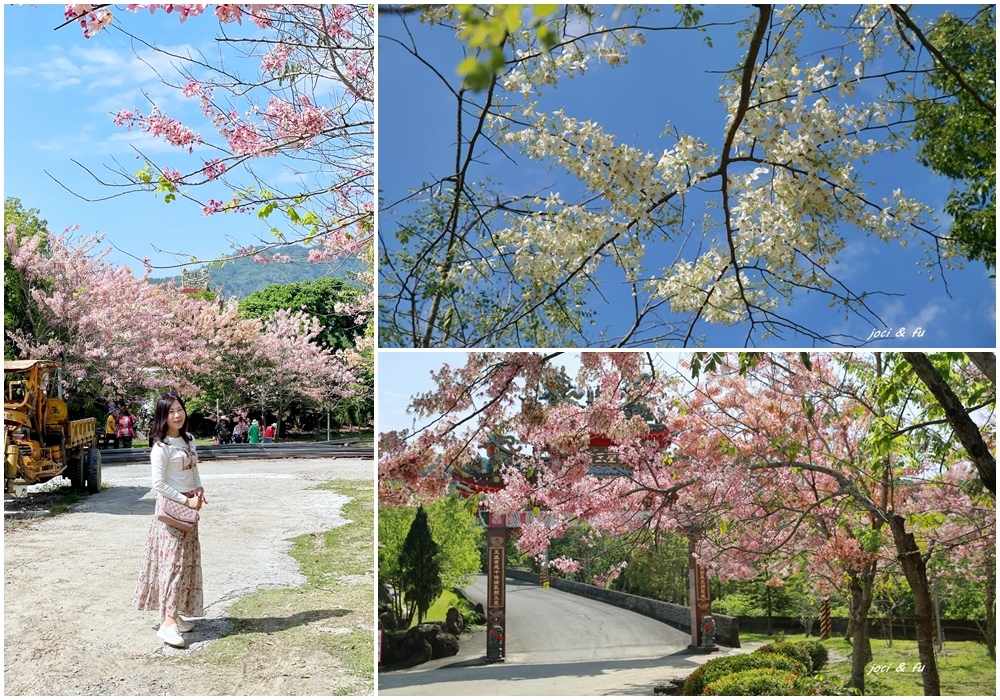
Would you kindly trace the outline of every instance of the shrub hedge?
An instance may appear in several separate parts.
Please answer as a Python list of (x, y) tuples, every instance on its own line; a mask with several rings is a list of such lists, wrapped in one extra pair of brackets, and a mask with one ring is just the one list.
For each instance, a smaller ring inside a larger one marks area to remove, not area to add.
[(812, 661), (812, 672), (816, 673), (822, 669), (827, 663), (829, 654), (827, 649), (823, 644), (818, 641), (808, 641), (800, 644), (808, 651)]
[(812, 655), (805, 645), (808, 643), (796, 644), (789, 642), (774, 642), (758, 648), (752, 653), (761, 655), (776, 654), (786, 656), (794, 659), (805, 665), (807, 673), (812, 673), (816, 670), (813, 666), (813, 659)]
[(756, 668), (729, 674), (707, 685), (701, 695), (750, 696), (799, 695), (796, 684), (798, 677), (794, 672), (775, 668)]
[(681, 691), (682, 695), (800, 695), (833, 694), (836, 688), (811, 676), (826, 664), (829, 652), (822, 644), (816, 641), (797, 643), (779, 641), (764, 646), (749, 654), (714, 658), (705, 663), (688, 676)]
[(693, 672), (686, 680), (681, 692), (684, 695), (696, 695), (703, 694), (706, 686), (730, 674), (750, 670), (767, 668), (785, 671), (798, 675), (805, 674), (807, 669), (804, 664), (792, 658), (776, 654), (760, 655), (753, 653), (711, 659)]

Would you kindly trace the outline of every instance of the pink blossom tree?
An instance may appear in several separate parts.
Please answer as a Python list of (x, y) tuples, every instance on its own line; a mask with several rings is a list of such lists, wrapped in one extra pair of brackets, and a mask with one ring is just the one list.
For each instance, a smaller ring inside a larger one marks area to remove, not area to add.
[[(432, 421), (415, 434), (396, 432), (381, 436), (380, 495), (385, 499), (425, 498), (441, 492), (453, 471), (483, 459), (478, 449), (494, 432), (513, 436), (520, 448), (497, 467), (504, 487), (488, 496), (487, 507), (502, 514), (535, 507), (552, 513), (552, 527), (537, 521), (522, 529), (519, 545), (527, 554), (541, 555), (550, 539), (577, 522), (586, 522), (598, 533), (617, 535), (648, 529), (677, 531), (696, 539), (696, 554), (722, 577), (750, 577), (767, 561), (774, 585), (801, 564), (826, 566), (828, 579), (846, 576), (856, 625), (852, 686), (863, 689), (865, 664), (870, 656), (864, 625), (878, 568), (897, 559), (917, 602), (920, 657), (926, 693), (934, 693), (939, 685), (930, 639), (931, 612), (924, 548), (914, 535), (926, 490), (936, 488), (935, 467), (946, 474), (961, 464), (952, 451), (937, 468), (927, 457), (928, 431), (941, 422), (910, 424), (920, 392), (892, 393), (872, 356), (862, 368), (855, 356), (762, 355), (743, 365), (727, 359), (697, 381), (669, 377), (653, 356), (631, 353), (582, 353), (577, 385), (589, 388), (586, 403), (551, 390), (559, 382), (553, 356), (534, 353), (475, 353), (461, 369), (444, 368), (434, 376), (438, 389), (413, 398), (411, 411)], [(594, 435), (610, 439), (622, 472), (616, 477), (594, 477), (588, 447)], [(981, 418), (985, 434), (992, 434), (990, 413)]]
[(192, 380), (198, 372), (210, 372), (216, 365), (208, 348), (228, 336), (222, 329), (226, 318), (208, 305), (189, 298), (170, 287), (158, 287), (134, 276), (128, 268), (106, 262), (107, 250), (99, 251), (100, 239), (86, 236), (75, 245), (66, 234), (46, 236), (47, 250), (40, 250), (41, 236), (18, 241), (12, 232), (5, 239), (14, 267), (21, 271), (28, 285), (27, 291), (39, 312), (32, 331), (19, 330), (9, 336), (23, 357), (60, 358), (64, 364), (64, 380), (70, 389), (96, 396), (132, 398), (158, 386), (177, 385), (186, 390), (195, 389)]
[[(142, 107), (123, 107), (114, 116), (114, 123), (126, 129), (148, 133), (179, 150), (173, 163), (158, 162), (139, 152), (145, 165), (136, 172), (118, 169), (119, 181), (110, 184), (128, 193), (138, 190), (163, 194), (168, 202), (180, 197), (197, 204), (205, 215), (255, 212), (262, 219), (284, 215), (285, 223), (270, 227), (275, 239), (262, 247), (242, 246), (236, 254), (261, 254), (294, 241), (313, 244), (313, 260), (356, 254), (371, 244), (373, 212), (373, 108), (374, 104), (373, 39), (373, 8), (366, 5), (259, 5), (221, 4), (213, 9), (220, 26), (217, 58), (174, 56), (179, 74), (163, 82), (198, 104), (204, 122), (187, 124), (165, 113), (155, 102)], [(128, 32), (106, 5), (65, 5), (66, 22), (79, 22), (88, 38), (107, 31)], [(208, 5), (147, 4), (127, 6), (127, 10), (175, 13), (181, 22), (204, 13)], [(247, 74), (246, 65), (257, 66), (253, 75)], [(294, 181), (292, 187), (279, 185), (279, 181)], [(159, 51), (137, 36), (136, 41)]]
[(319, 402), (369, 391), (358, 377), (362, 358), (355, 349), (333, 351), (313, 341), (320, 330), (319, 321), (302, 313), (280, 312), (267, 322), (241, 318), (237, 305), (194, 298), (169, 285), (152, 285), (146, 277), (136, 278), (128, 267), (111, 264), (99, 238), (85, 237), (75, 244), (67, 234), (45, 236), (32, 236), (19, 241), (13, 231), (5, 239), (13, 268), (21, 272), (38, 313), (32, 328), (8, 333), (22, 357), (59, 358), (64, 364), (64, 381), (70, 392), (94, 398), (135, 399), (161, 387), (176, 386), (189, 396), (208, 390), (236, 409), (253, 403), (282, 411), (290, 396), (303, 395)]
[[(708, 437), (725, 443), (736, 466), (742, 465), (750, 477), (755, 504), (768, 526), (755, 533), (764, 542), (783, 541), (789, 529), (774, 521), (776, 515), (806, 513), (823, 538), (813, 548), (824, 559), (840, 561), (850, 585), (856, 649), (852, 658), (852, 686), (862, 689), (870, 650), (864, 625), (877, 566), (898, 565), (914, 596), (919, 651), (925, 694), (937, 694), (940, 684), (933, 649), (933, 608), (926, 565), (940, 538), (925, 531), (927, 504), (948, 488), (948, 478), (960, 473), (972, 484), (953, 435), (933, 433), (938, 426), (950, 426), (949, 420), (917, 421), (913, 417), (937, 405), (915, 385), (900, 386), (894, 371), (908, 366), (900, 356), (840, 356), (833, 360), (818, 355), (808, 363), (777, 355), (764, 355), (745, 373), (728, 366), (724, 376), (712, 376), (702, 392), (708, 403), (688, 407), (710, 426)], [(982, 509), (957, 492), (949, 502), (966, 516), (958, 519), (940, 512), (934, 522), (950, 519), (954, 537), (976, 541), (981, 548), (992, 540), (983, 529)], [(995, 404), (995, 392), (977, 393), (982, 402), (977, 431), (991, 437), (994, 431), (990, 407)], [(746, 510), (747, 501), (736, 501), (745, 508), (733, 507), (740, 539), (753, 534), (754, 509)], [(825, 517), (845, 507), (849, 509), (824, 525)]]
[(316, 339), (323, 329), (317, 318), (304, 313), (280, 310), (263, 323), (255, 338), (243, 370), (235, 371), (248, 399), (247, 403), (273, 411), (278, 417), (279, 431), (292, 399), (304, 398), (325, 406), (337, 398), (361, 395), (364, 391), (358, 376), (363, 360), (355, 350), (335, 350), (322, 346)]
[[(169, 56), (178, 73), (162, 76), (163, 83), (196, 105), (201, 117), (193, 120), (170, 115), (154, 102), (139, 106), (123, 106), (113, 116), (114, 123), (126, 130), (148, 134), (176, 148), (176, 154), (162, 161), (134, 147), (142, 165), (136, 171), (114, 165), (115, 180), (100, 183), (117, 191), (113, 196), (141, 191), (164, 197), (164, 201), (187, 200), (204, 216), (251, 216), (265, 223), (265, 231), (255, 242), (231, 240), (232, 252), (220, 256), (219, 261), (249, 256), (260, 262), (286, 262), (283, 246), (296, 243), (310, 245), (311, 262), (356, 256), (371, 266), (358, 275), (367, 292), (345, 311), (372, 325), (373, 294), (374, 142), (374, 11), (371, 5), (132, 4), (126, 11), (175, 14), (180, 22), (209, 20), (199, 15), (213, 14), (219, 25), (214, 56)], [(153, 51), (163, 50), (131, 34), (107, 4), (67, 4), (64, 13), (67, 23), (80, 24), (86, 37), (99, 41), (101, 32), (121, 32)], [(357, 341), (361, 351), (373, 347), (372, 330)]]

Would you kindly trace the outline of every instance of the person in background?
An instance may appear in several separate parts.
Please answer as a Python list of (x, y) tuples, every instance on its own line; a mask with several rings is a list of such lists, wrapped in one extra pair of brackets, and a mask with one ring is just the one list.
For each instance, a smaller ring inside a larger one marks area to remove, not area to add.
[(215, 444), (228, 444), (232, 442), (230, 433), (228, 427), (228, 419), (226, 416), (222, 416), (218, 421), (216, 425), (215, 438)]
[[(194, 623), (184, 617), (200, 617), (204, 615), (204, 600), (198, 523), (186, 532), (162, 522), (154, 515), (148, 534), (133, 603), (139, 610), (159, 612), (162, 621), (156, 635), (168, 645), (181, 648), (187, 645), (180, 633), (193, 631)], [(153, 486), (158, 498), (166, 498), (199, 510), (207, 503), (198, 470), (198, 459), (193, 435), (188, 431), (189, 425), (184, 404), (176, 390), (159, 395), (150, 434), (153, 444), (150, 454)]]
[(109, 406), (109, 410), (105, 428), (106, 438), (114, 449), (119, 448), (118, 431), (118, 409), (113, 406)]
[(118, 419), (118, 441), (122, 447), (130, 449), (132, 446), (133, 439), (135, 432), (135, 420), (130, 411), (130, 407), (126, 406), (122, 410), (121, 414)]
[(249, 438), (248, 442), (251, 444), (260, 444), (261, 442), (260, 430), (258, 422), (255, 418), (251, 424), (248, 432)]
[(265, 428), (263, 442), (266, 443), (273, 443), (276, 434), (276, 430), (277, 424), (275, 423), (269, 425)]
[(233, 439), (235, 443), (242, 443), (246, 440), (247, 427), (243, 418), (237, 418), (233, 430)]

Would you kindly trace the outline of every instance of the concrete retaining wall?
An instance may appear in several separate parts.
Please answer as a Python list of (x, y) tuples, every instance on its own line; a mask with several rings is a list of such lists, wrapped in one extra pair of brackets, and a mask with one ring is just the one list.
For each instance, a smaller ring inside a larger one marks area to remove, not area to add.
[[(553, 577), (550, 581), (551, 587), (635, 612), (662, 622), (690, 634), (690, 611), (687, 607), (559, 578)], [(720, 644), (736, 648), (740, 647), (739, 634), (739, 622), (737, 618), (716, 614), (716, 641)], [(509, 577), (534, 583), (540, 582), (538, 574), (507, 569), (507, 573)]]

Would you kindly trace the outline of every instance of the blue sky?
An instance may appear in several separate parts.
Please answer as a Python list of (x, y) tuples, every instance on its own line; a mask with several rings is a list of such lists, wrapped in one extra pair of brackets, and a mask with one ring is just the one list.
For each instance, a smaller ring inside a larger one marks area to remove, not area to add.
[[(249, 217), (238, 224), (233, 217), (205, 217), (196, 205), (181, 200), (168, 205), (148, 193), (134, 193), (98, 202), (83, 201), (55, 182), (54, 177), (75, 192), (91, 199), (107, 198), (115, 192), (97, 183), (75, 160), (98, 175), (111, 177), (106, 168), (117, 162), (133, 172), (141, 167), (132, 144), (155, 157), (176, 159), (181, 152), (147, 135), (127, 131), (111, 123), (116, 110), (138, 108), (148, 114), (149, 104), (143, 93), (156, 101), (164, 112), (181, 118), (192, 113), (177, 92), (163, 86), (153, 70), (172, 73), (169, 61), (140, 46), (134, 55), (128, 38), (111, 29), (85, 40), (79, 27), (73, 24), (54, 31), (63, 21), (62, 6), (4, 6), (4, 195), (18, 197), (26, 208), (38, 208), (54, 233), (79, 223), (81, 234), (105, 234), (105, 242), (125, 252), (112, 251), (109, 260), (130, 266), (141, 276), (143, 267), (125, 253), (165, 265), (177, 262), (170, 256), (156, 254), (152, 246), (211, 259), (228, 248), (225, 233), (236, 233), (248, 225)], [(172, 16), (116, 11), (116, 16), (133, 32), (175, 52), (208, 48), (218, 23), (211, 16), (195, 18), (182, 25)]]
[(416, 394), (432, 390), (435, 386), (429, 375), (432, 370), (439, 370), (445, 363), (457, 368), (465, 365), (467, 353), (458, 351), (379, 351), (377, 360), (378, 364), (377, 373), (376, 424), (378, 432), (407, 429), (412, 430), (414, 426), (412, 416), (407, 416), (406, 409), (412, 397)]
[[(946, 271), (947, 289), (938, 273), (934, 282), (920, 265), (921, 245), (905, 247), (852, 233), (834, 272), (856, 290), (879, 289), (895, 296), (873, 298), (871, 304), (885, 324), (878, 326), (829, 309), (825, 297), (798, 295), (789, 314), (795, 319), (831, 333), (845, 333), (864, 339), (878, 330), (892, 337), (872, 343), (878, 347), (994, 347), (996, 289), (981, 263), (968, 263), (965, 270)], [(717, 147), (725, 116), (717, 97), (720, 72), (734, 66), (731, 29), (717, 28), (710, 31), (716, 48), (706, 51), (701, 36), (672, 33), (668, 41), (659, 36), (645, 46), (630, 49), (628, 66), (616, 70), (602, 65), (543, 94), (540, 112), (564, 107), (568, 116), (597, 121), (622, 142), (659, 152), (666, 144), (660, 137), (666, 122), (701, 135)], [(380, 15), (379, 144), (380, 195), (386, 207), (402, 200), (409, 189), (454, 173), (455, 105), (437, 76), (384, 38), (405, 36), (397, 17)], [(564, 200), (573, 201), (574, 181), (548, 164), (527, 160), (510, 148), (513, 164), (485, 146), (472, 180), (488, 175), (512, 191), (560, 192)], [(900, 186), (908, 194), (941, 208), (950, 186), (917, 163), (913, 150), (875, 164), (871, 172), (880, 180), (880, 195)], [(462, 57), (461, 49), (448, 32), (410, 19), (408, 27), (423, 56), (456, 88), (460, 83), (454, 69)], [(614, 329), (620, 315), (615, 309), (630, 301), (630, 292), (611, 274), (600, 289), (608, 304), (591, 295), (591, 303), (603, 313), (599, 326)], [(747, 329), (698, 325), (708, 347), (742, 347), (746, 341)], [(410, 210), (405, 202), (379, 213), (382, 239), (391, 238), (395, 222)], [(785, 341), (754, 339), (759, 347), (806, 347), (813, 341), (789, 335)], [(936, 15), (942, 6), (922, 8), (923, 16)], [(923, 328), (924, 337), (912, 338), (913, 329)], [(742, 6), (733, 10), (739, 16), (747, 16)], [(909, 339), (897, 338), (901, 328)]]
[[(192, 155), (147, 134), (113, 125), (114, 112), (136, 109), (148, 115), (154, 102), (163, 113), (182, 121), (210, 142), (220, 139), (201, 112), (197, 99), (186, 99), (179, 90), (163, 85), (158, 74), (173, 84), (183, 84), (175, 68), (177, 60), (151, 50), (110, 26), (89, 40), (75, 23), (53, 30), (63, 22), (63, 4), (36, 6), (4, 6), (4, 196), (19, 197), (26, 208), (38, 208), (54, 233), (79, 224), (79, 234), (104, 234), (111, 262), (129, 265), (138, 276), (144, 273), (143, 257), (160, 267), (188, 264), (191, 256), (207, 261), (232, 252), (234, 246), (274, 241), (269, 226), (254, 213), (203, 215), (200, 204), (179, 198), (168, 204), (152, 193), (136, 192), (114, 197), (118, 190), (101, 185), (87, 170), (104, 180), (115, 178), (110, 170), (120, 166), (132, 174), (144, 165), (136, 150), (148, 154), (155, 163), (186, 171), (219, 154), (199, 146)], [(201, 53), (214, 59), (221, 51), (214, 40), (221, 25), (211, 12), (181, 23), (176, 15), (143, 11), (132, 14), (119, 5), (112, 10), (122, 29), (176, 56)], [(294, 177), (283, 162), (268, 158), (254, 165), (265, 181), (290, 184)], [(189, 189), (198, 200), (230, 201), (232, 190), (220, 184)], [(237, 60), (226, 50), (226, 66), (257, 76), (259, 61)], [(246, 19), (242, 25), (225, 24), (228, 36), (257, 36), (262, 32)], [(154, 276), (178, 274), (178, 269), (155, 270)], [(100, 201), (85, 201), (70, 191)]]

